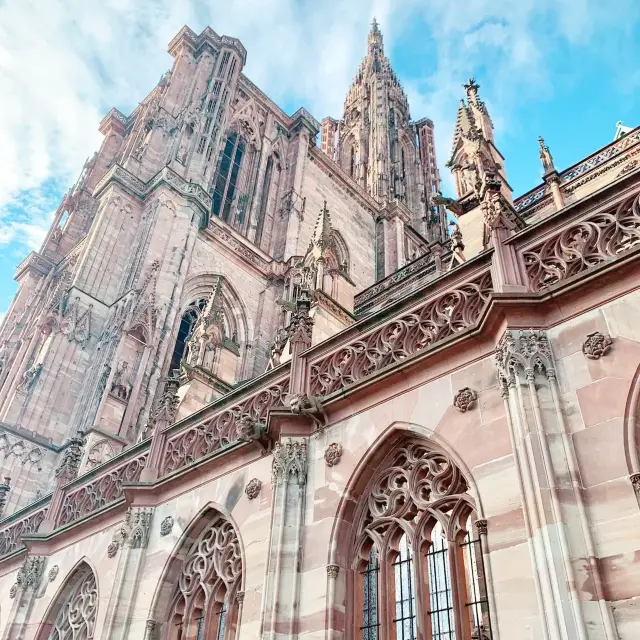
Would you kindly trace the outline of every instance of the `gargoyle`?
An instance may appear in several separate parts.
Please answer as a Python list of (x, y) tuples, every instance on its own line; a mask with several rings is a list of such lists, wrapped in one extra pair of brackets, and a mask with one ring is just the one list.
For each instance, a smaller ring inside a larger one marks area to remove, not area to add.
[(269, 440), (266, 425), (259, 421), (254, 420), (249, 414), (243, 414), (239, 419), (237, 423), (237, 437), (240, 442), (250, 442), (257, 441), (265, 447)]
[(302, 415), (309, 416), (318, 427), (321, 431), (327, 423), (327, 418), (325, 410), (323, 406), (321, 398), (314, 396), (309, 396), (306, 394), (290, 395), (289, 402), (290, 408), (293, 413), (297, 415)]
[(444, 197), (439, 193), (432, 197), (432, 203), (435, 205), (443, 205), (447, 209), (456, 215), (460, 215), (464, 213), (464, 210), (460, 204), (455, 199)]

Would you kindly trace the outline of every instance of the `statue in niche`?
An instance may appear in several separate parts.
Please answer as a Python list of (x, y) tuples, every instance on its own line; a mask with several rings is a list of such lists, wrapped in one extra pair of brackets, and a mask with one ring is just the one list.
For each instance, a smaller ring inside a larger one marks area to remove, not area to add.
[(113, 395), (122, 400), (128, 400), (132, 387), (128, 380), (128, 370), (129, 364), (124, 360), (117, 368), (112, 380), (110, 392)]

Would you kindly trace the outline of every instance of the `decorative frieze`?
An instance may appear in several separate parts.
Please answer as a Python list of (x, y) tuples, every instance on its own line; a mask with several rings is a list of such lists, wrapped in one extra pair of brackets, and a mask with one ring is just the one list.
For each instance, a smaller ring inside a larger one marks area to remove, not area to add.
[(324, 458), (327, 466), (332, 467), (339, 463), (343, 453), (343, 448), (341, 444), (334, 442), (329, 444), (324, 454)]
[(453, 400), (453, 406), (463, 413), (471, 410), (476, 407), (478, 395), (474, 390), (468, 387), (465, 387), (456, 393)]
[(250, 501), (254, 499), (259, 495), (262, 486), (262, 482), (256, 478), (251, 479), (245, 488), (245, 493)]
[(307, 443), (303, 440), (296, 440), (288, 439), (284, 444), (281, 442), (276, 442), (273, 455), (272, 468), (272, 481), (273, 485), (285, 483), (292, 479), (299, 484), (305, 484), (307, 471)]
[(582, 345), (582, 351), (587, 358), (596, 360), (607, 354), (610, 350), (613, 341), (609, 335), (605, 335), (598, 331), (588, 334)]

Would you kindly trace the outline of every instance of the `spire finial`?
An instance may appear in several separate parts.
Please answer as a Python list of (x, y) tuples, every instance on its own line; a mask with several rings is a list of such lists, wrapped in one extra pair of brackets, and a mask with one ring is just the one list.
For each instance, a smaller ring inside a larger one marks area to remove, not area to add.
[(368, 40), (370, 52), (373, 48), (377, 48), (381, 54), (382, 53), (383, 45), (383, 41), (382, 34), (379, 28), (379, 25), (376, 18), (374, 17), (371, 23), (371, 28)]
[(545, 174), (550, 172), (555, 171), (555, 169), (551, 153), (542, 136), (538, 136), (538, 141), (540, 149), (539, 153), (542, 164)]
[(477, 96), (478, 90), (481, 86), (475, 81), (474, 77), (470, 77), (467, 83), (463, 84), (463, 88), (464, 87), (467, 93), (468, 98), (472, 101), (477, 101)]

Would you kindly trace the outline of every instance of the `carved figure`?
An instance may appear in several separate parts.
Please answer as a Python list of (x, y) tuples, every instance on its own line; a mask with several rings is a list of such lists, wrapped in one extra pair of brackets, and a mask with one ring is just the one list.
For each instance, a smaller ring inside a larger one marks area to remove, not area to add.
[(292, 395), (289, 400), (290, 408), (293, 413), (297, 415), (304, 415), (310, 417), (321, 430), (327, 423), (327, 416), (321, 398), (316, 396), (310, 396), (306, 394), (300, 394), (298, 395)]

